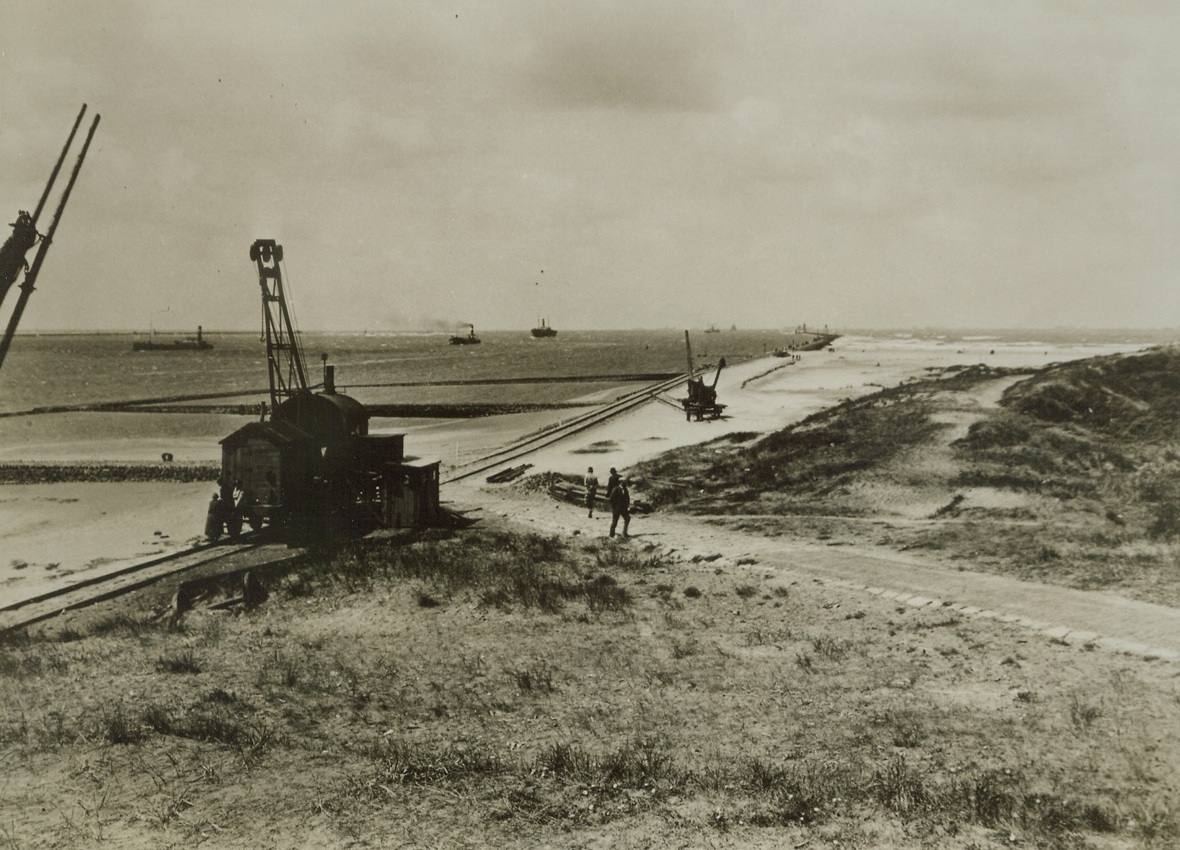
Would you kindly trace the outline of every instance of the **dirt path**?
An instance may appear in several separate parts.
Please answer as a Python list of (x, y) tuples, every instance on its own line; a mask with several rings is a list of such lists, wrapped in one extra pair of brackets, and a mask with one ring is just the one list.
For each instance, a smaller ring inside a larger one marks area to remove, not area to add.
[[(1013, 577), (964, 570), (960, 562), (832, 541), (828, 546), (786, 537), (769, 537), (722, 527), (718, 522), (736, 517), (708, 518), (659, 513), (634, 518), (631, 528), (635, 544), (655, 543), (676, 552), (683, 562), (705, 561), (711, 568), (773, 570), (795, 581), (820, 581), (914, 606), (945, 606), (965, 615), (1015, 624), (1052, 639), (1180, 663), (1180, 609), (1129, 599), (1111, 592), (1077, 590), (1021, 580)], [(543, 533), (603, 536), (609, 529), (609, 515), (588, 519), (583, 509), (541, 495), (529, 496), (514, 488), (470, 482), (447, 493), (459, 504), (514, 519)], [(1006, 389), (1021, 378), (1010, 376), (980, 384), (956, 395), (955, 428), (940, 446), (911, 461), (933, 466), (949, 463), (950, 440), (958, 437), (989, 408), (995, 407)], [(556, 467), (555, 456), (537, 468)], [(922, 509), (920, 522), (929, 522), (929, 510)], [(652, 432), (648, 429), (638, 429), (639, 437)], [(906, 521), (891, 514), (889, 522)]]
[[(770, 538), (723, 528), (703, 519), (656, 513), (632, 519), (630, 546), (654, 543), (674, 551), (683, 562), (721, 556), (707, 564), (729, 570), (775, 571), (794, 581), (822, 581), (854, 591), (895, 599), (899, 604), (945, 606), (964, 616), (989, 618), (1023, 627), (1052, 639), (1172, 662), (1180, 662), (1180, 609), (1133, 600), (1108, 592), (1078, 590), (1024, 581), (1012, 577), (966, 571), (957, 565), (900, 553), (842, 545), (825, 546), (781, 537)], [(531, 497), (506, 487), (485, 486), (454, 494), (474, 518), (483, 510), (515, 520), (542, 533), (601, 537), (608, 532), (610, 515), (589, 519), (581, 508), (539, 495)]]

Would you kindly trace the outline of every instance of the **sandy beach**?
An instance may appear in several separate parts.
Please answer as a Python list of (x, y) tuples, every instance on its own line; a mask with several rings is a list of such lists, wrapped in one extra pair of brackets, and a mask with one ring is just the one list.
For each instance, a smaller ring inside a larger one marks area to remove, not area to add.
[[(691, 423), (670, 404), (651, 402), (529, 457), (533, 472), (581, 473), (593, 465), (603, 475), (610, 466), (622, 469), (674, 447), (695, 444), (737, 431), (765, 432), (783, 427), (832, 404), (919, 376), (931, 368), (982, 363), (997, 367), (1022, 368), (1138, 348), (1134, 346), (1051, 346), (1034, 343), (1004, 344), (987, 339), (955, 344), (849, 336), (837, 340), (832, 350), (804, 353), (798, 362), (765, 356), (723, 369), (718, 384), (718, 398), (726, 407), (724, 419)], [(129, 483), (0, 485), (0, 601), (14, 602), (56, 586), (183, 548), (200, 538), (210, 489), (208, 484)], [(124, 417), (128, 437), (112, 440), (52, 439), (55, 433), (76, 433), (78, 424), (60, 428), (53, 415), (23, 418), (27, 440), (9, 447), (0, 459), (60, 463), (109, 461), (157, 463), (163, 450), (173, 452), (177, 462), (218, 462), (218, 440), (241, 424), (241, 417), (136, 414), (70, 413), (61, 417)], [(397, 423), (374, 419), (371, 431), (404, 431), (409, 455), (441, 460), (444, 472), (572, 414), (567, 410), (448, 421), (426, 420)], [(443, 488), (443, 501), (480, 502), (482, 476)], [(589, 407), (627, 390), (623, 387), (583, 397)], [(162, 432), (145, 440), (138, 435), (155, 428)]]

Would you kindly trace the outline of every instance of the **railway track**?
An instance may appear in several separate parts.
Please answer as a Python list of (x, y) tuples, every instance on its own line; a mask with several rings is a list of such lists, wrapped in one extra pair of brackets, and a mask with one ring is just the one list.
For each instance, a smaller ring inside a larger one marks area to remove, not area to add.
[(203, 544), (96, 576), (0, 607), (0, 635), (5, 634), (64, 613), (101, 602), (219, 561), (248, 560), (251, 554), (265, 548), (262, 544), (250, 541), (225, 545)]
[[(114, 571), (95, 576), (0, 607), (0, 636), (68, 612), (100, 602), (224, 561), (226, 571), (239, 570), (290, 557), (291, 551), (280, 544), (262, 544), (248, 539), (240, 543), (200, 545)], [(453, 469), (441, 481), (447, 483), (462, 480), (504, 465), (542, 448), (582, 432), (651, 400), (667, 401), (660, 395), (685, 382), (687, 375), (677, 375), (626, 394), (607, 404), (522, 438), (483, 457)]]
[(591, 428), (611, 418), (652, 400), (665, 401), (659, 397), (664, 393), (687, 381), (688, 375), (681, 374), (658, 382), (624, 395), (612, 402), (522, 438), (481, 458), (453, 468), (441, 478), (441, 483), (445, 484), (465, 479), (486, 472), (523, 457), (537, 450)]

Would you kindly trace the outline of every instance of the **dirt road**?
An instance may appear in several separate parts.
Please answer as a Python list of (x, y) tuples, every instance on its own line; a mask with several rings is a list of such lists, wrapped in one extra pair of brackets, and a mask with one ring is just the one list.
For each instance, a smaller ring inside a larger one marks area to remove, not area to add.
[[(634, 518), (631, 525), (632, 539), (619, 545), (657, 544), (674, 552), (689, 567), (777, 573), (792, 581), (820, 581), (856, 592), (881, 596), (911, 606), (945, 606), (963, 616), (986, 618), (1013, 624), (1051, 639), (1180, 664), (1180, 610), (1130, 599), (1109, 592), (1076, 590), (965, 570), (957, 564), (878, 549), (840, 545), (822, 545), (781, 537), (771, 538), (719, 527), (704, 517), (686, 517), (657, 513)], [(609, 515), (589, 519), (580, 507), (555, 501), (544, 495), (528, 496), (510, 488), (485, 486), (456, 493), (457, 506), (478, 517), (481, 510), (514, 520), (541, 533), (603, 537), (609, 529)]]

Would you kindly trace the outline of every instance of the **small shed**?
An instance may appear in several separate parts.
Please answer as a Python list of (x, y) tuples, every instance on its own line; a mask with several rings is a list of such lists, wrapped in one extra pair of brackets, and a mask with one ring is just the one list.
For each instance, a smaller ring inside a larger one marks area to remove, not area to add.
[(437, 524), (440, 505), (439, 493), (440, 471), (440, 462), (408, 459), (400, 463), (386, 465), (382, 473), (384, 501), (382, 513), (385, 526), (391, 528), (424, 528)]

